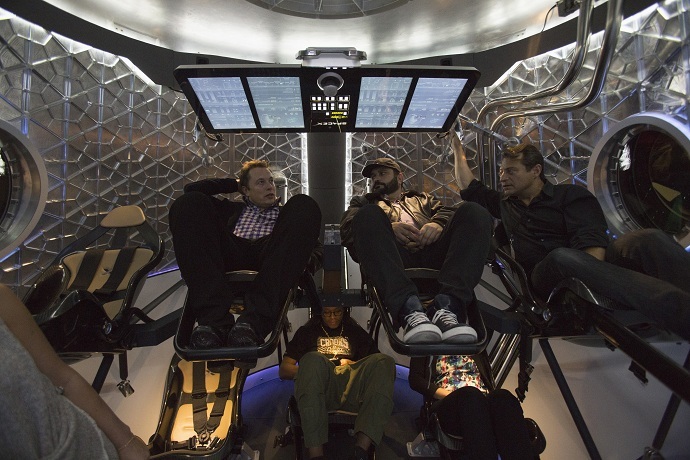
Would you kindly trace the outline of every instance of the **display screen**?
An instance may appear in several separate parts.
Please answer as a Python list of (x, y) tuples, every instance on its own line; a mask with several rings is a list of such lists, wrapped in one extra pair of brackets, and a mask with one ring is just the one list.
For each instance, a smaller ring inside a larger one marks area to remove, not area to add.
[(439, 78), (419, 78), (402, 126), (405, 129), (413, 128), (418, 129), (422, 128), (437, 129), (443, 126), (466, 84), (467, 79)]
[(260, 123), (263, 128), (304, 128), (304, 119), (301, 96), (300, 81), (298, 77), (246, 77)]
[(214, 65), (180, 66), (174, 72), (177, 81), (206, 131), (211, 133), (234, 132), (345, 132), (447, 131), (455, 120), (479, 79), (479, 72), (472, 67), (432, 66), (367, 66), (334, 68), (323, 68), (314, 66), (257, 64), (253, 65)]
[(217, 77), (215, 78), (190, 78), (189, 83), (196, 93), (198, 101), (206, 114), (214, 131), (252, 129), (256, 126), (240, 77)]
[(355, 127), (359, 129), (366, 128), (396, 128), (405, 104), (413, 77), (362, 77), (360, 88), (356, 122)]

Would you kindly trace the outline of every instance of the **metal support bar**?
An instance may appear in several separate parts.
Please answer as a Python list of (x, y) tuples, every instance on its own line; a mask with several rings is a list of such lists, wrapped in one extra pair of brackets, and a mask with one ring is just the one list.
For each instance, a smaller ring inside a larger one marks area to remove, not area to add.
[(92, 386), (97, 393), (100, 393), (106, 377), (114, 359), (114, 354), (105, 354), (100, 365), (96, 375), (93, 381)]
[(598, 332), (604, 336), (608, 341), (632, 358), (641, 366), (657, 378), (665, 385), (686, 402), (690, 402), (690, 371), (685, 369), (625, 327), (614, 320), (595, 306), (591, 306), (590, 311), (592, 319)]
[[(676, 414), (680, 404), (681, 399), (676, 393), (672, 394), (656, 433), (652, 446), (657, 450), (661, 450)], [(683, 366), (686, 369), (690, 369), (690, 351), (689, 351)]]
[(570, 413), (591, 459), (596, 460), (601, 460), (602, 458), (587, 427), (583, 417), (579, 409), (562, 371), (555, 357), (548, 338), (540, 338), (539, 342), (545, 357), (559, 388)]
[[(184, 280), (180, 279), (174, 284), (169, 288), (141, 309), (144, 314), (148, 315), (150, 312), (181, 287), (186, 285)], [(138, 319), (133, 319), (134, 323), (138, 321)]]

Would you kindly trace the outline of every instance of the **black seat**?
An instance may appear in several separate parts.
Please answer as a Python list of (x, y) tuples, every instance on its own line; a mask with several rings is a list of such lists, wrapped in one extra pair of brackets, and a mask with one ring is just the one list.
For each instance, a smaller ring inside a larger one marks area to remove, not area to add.
[[(285, 327), (287, 310), (297, 295), (297, 285), (288, 294), (280, 310), (279, 316), (269, 337), (265, 342), (256, 347), (225, 347), (210, 349), (194, 349), (189, 347), (189, 341), (196, 319), (190, 309), (184, 308), (177, 333), (174, 340), (174, 346), (178, 355), (185, 360), (192, 361), (240, 360), (251, 367), (255, 364), (257, 359), (268, 356), (275, 351), (280, 341), (281, 333)], [(255, 278), (257, 272), (249, 270), (240, 270), (227, 273), (227, 278), (237, 296), (229, 310), (234, 314), (240, 314), (244, 309), (244, 293), (249, 285)], [(312, 277), (308, 274), (303, 276)]]
[[(446, 433), (441, 427), (437, 415), (433, 409), (435, 401), (425, 400), (421, 408), (419, 421), (420, 432), (415, 440), (407, 443), (407, 453), (410, 458), (423, 457), (439, 457), (445, 460), (451, 460), (457, 458), (463, 458), (463, 438)], [(524, 421), (527, 427), (533, 451), (537, 457), (544, 452), (546, 445), (546, 440), (536, 421), (530, 418), (525, 418)]]
[[(446, 343), (430, 344), (408, 344), (402, 341), (393, 325), (390, 315), (386, 310), (376, 288), (367, 283), (367, 290), (373, 310), (370, 322), (370, 332), (376, 342), (378, 339), (379, 329), (382, 325), (388, 337), (393, 350), (399, 354), (411, 356), (448, 355), (476, 355), (485, 349), (489, 339), (480, 310), (481, 301), (477, 301), (468, 306), (468, 317), (470, 325), (477, 331), (477, 342), (468, 344), (450, 344)], [(424, 302), (430, 301), (438, 290), (437, 280), (440, 271), (427, 268), (409, 268), (404, 271), (409, 279), (416, 283), (420, 294), (420, 299)]]
[[(126, 351), (134, 346), (153, 345), (138, 335), (140, 320), (152, 322), (134, 303), (148, 275), (162, 259), (164, 252), (164, 241), (147, 221), (141, 209), (136, 206), (122, 206), (112, 210), (102, 219), (98, 226), (63, 249), (41, 275), (24, 298), (25, 303), (55, 350), (64, 361), (73, 363), (97, 354), (105, 354), (93, 385), (99, 392), (115, 354), (120, 356), (121, 391), (126, 395), (132, 391), (127, 381)], [(174, 318), (157, 332), (164, 335), (157, 343), (171, 336), (174, 331)]]
[[(277, 436), (273, 446), (285, 446), (293, 442), (295, 446), (295, 458), (299, 460), (304, 459), (304, 441), (302, 429), (301, 419), (295, 397), (291, 396), (288, 402), (286, 417), (288, 425), (288, 429), (285, 434)], [(338, 410), (328, 412), (328, 420), (329, 434), (346, 431), (352, 436), (357, 414), (356, 413)], [(374, 460), (375, 456), (374, 449), (370, 449), (369, 458)]]
[(674, 362), (647, 341), (650, 337), (677, 340), (675, 336), (657, 327), (653, 320), (636, 311), (614, 302), (599, 293), (594, 292), (579, 280), (572, 278), (564, 280), (555, 288), (545, 302), (534, 295), (524, 270), (507, 252), (498, 248), (492, 266), (509, 294), (509, 312), (519, 314), (523, 320), (522, 332), (512, 334), (501, 334), (490, 352), (490, 360), (496, 385), (502, 385), (506, 375), (518, 357), (520, 365), (516, 393), (521, 402), (525, 397), (532, 369), (532, 340), (537, 339), (590, 456), (596, 459), (600, 456), (549, 343), (549, 339), (560, 338), (580, 344), (618, 348), (632, 358), (631, 371), (644, 382), (647, 370), (674, 392), (657, 434), (657, 438), (663, 439), (670, 426), (680, 399), (690, 402), (690, 353), (684, 367)]
[(258, 458), (258, 452), (252, 451), (242, 440), (244, 430), (241, 421), (240, 395), (248, 373), (247, 369), (228, 366), (218, 371), (209, 369), (204, 361), (193, 362), (182, 360), (176, 354), (172, 359), (167, 377), (158, 425), (149, 443), (151, 452), (157, 458), (190, 458), (221, 459), (229, 458), (238, 446), (242, 445), (243, 458)]

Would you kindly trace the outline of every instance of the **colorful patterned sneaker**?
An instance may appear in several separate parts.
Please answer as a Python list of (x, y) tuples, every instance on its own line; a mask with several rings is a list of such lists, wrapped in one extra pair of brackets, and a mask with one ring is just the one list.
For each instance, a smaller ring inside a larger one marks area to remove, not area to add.
[(403, 342), (411, 344), (430, 343), (439, 343), (442, 338), (441, 332), (437, 326), (432, 323), (423, 311), (413, 311), (404, 317), (404, 329)]
[(441, 332), (442, 342), (447, 343), (455, 343), (459, 344), (474, 343), (477, 341), (477, 334), (474, 328), (465, 323), (460, 323), (455, 314), (448, 310), (441, 308), (437, 308), (434, 313), (431, 321)]

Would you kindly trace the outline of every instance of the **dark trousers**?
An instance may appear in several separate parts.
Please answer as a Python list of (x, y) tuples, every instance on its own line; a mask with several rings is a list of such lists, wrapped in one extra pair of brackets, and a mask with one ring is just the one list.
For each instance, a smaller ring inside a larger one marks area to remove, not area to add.
[(400, 309), (409, 297), (418, 294), (415, 284), (406, 277), (404, 269), (411, 267), (421, 267), (439, 269), (440, 293), (451, 295), (459, 300), (464, 307), (468, 305), (474, 300), (474, 288), (479, 282), (489, 252), (492, 228), (492, 218), (486, 210), (475, 203), (464, 202), (459, 205), (450, 222), (446, 225), (440, 238), (432, 244), (416, 252), (411, 252), (396, 241), (390, 220), (379, 206), (372, 204), (365, 205), (356, 213), (352, 224), (356, 254), (368, 281), (372, 283), (381, 294), (385, 306), (390, 313), (394, 322), (398, 325)]
[(474, 387), (463, 387), (451, 393), (439, 402), (436, 411), (441, 427), (446, 433), (463, 437), (463, 454), (468, 458), (474, 460), (497, 460), (499, 453), (502, 460), (533, 460), (535, 456), (532, 450), (526, 424), (520, 404), (516, 397), (506, 390), (500, 389), (486, 395)]
[(265, 336), (273, 329), (280, 309), (289, 291), (298, 281), (318, 240), (321, 218), (320, 209), (313, 199), (305, 195), (295, 195), (282, 207), (272, 233), (256, 241), (251, 241), (234, 236), (227, 227), (228, 218), (236, 210), (229, 203), (199, 192), (191, 192), (181, 195), (171, 206), (169, 220), (177, 262), (188, 289), (187, 309), (191, 307), (200, 325), (229, 326), (234, 320), (228, 311), (234, 297), (232, 289), (226, 280), (225, 273), (234, 270), (255, 270), (259, 273), (244, 296), (246, 311), (237, 321), (249, 323), (260, 336)]
[(605, 263), (582, 251), (566, 248), (561, 248), (551, 251), (545, 259), (536, 266), (530, 277), (539, 296), (545, 299), (560, 281), (569, 277), (578, 278), (594, 291), (628, 307), (636, 309), (665, 327), (690, 341), (690, 255), (676, 242), (661, 230), (643, 229), (621, 236), (607, 248)]

